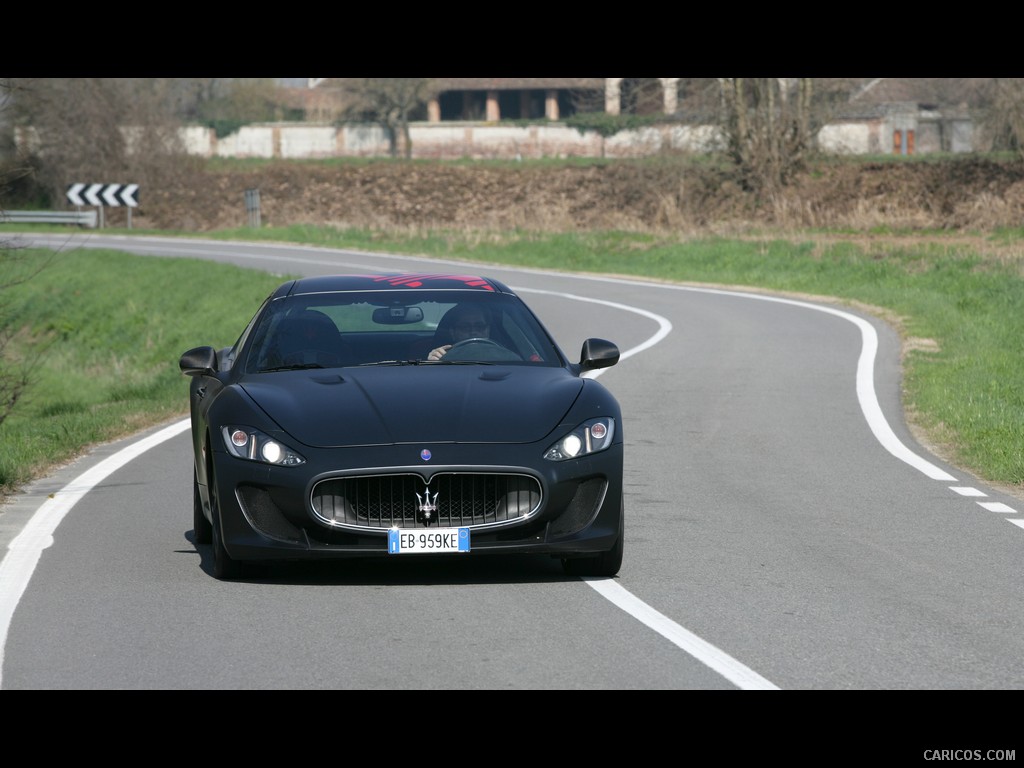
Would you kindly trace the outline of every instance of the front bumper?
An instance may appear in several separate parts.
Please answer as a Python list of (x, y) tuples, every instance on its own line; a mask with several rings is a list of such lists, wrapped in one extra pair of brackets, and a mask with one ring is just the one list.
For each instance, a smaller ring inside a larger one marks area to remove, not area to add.
[[(439, 488), (440, 478), (504, 475), (528, 478), (539, 499), (524, 506), (523, 513), (501, 519), (490, 517), (470, 518), (471, 550), (458, 556), (489, 554), (544, 554), (559, 557), (600, 553), (613, 548), (619, 534), (622, 509), (623, 445), (619, 443), (599, 453), (561, 462), (543, 461), (536, 445), (484, 445), (378, 446), (305, 451), (307, 464), (300, 467), (272, 467), (215, 452), (214, 458), (222, 538), (226, 550), (233, 559), (251, 561), (298, 560), (388, 556), (387, 535), (392, 521), (383, 518), (370, 525), (358, 525), (340, 515), (341, 525), (313, 504), (313, 489), (319, 484), (357, 477), (410, 476)], [(422, 523), (404, 517), (398, 527), (422, 527)], [(440, 527), (463, 525), (465, 520), (440, 521)], [(430, 461), (423, 459), (425, 447), (429, 451)]]

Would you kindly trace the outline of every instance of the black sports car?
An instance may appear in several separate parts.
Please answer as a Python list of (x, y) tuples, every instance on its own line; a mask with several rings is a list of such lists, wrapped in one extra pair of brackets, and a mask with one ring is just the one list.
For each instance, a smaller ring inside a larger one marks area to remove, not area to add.
[(216, 578), (239, 578), (246, 562), (430, 554), (460, 557), (498, 553), (546, 554), (561, 559), (568, 574), (604, 576), (617, 574), (624, 554), (623, 428), (619, 404), (602, 384), (581, 374), (618, 363), (619, 351), (612, 342), (594, 338), (584, 341), (579, 362), (570, 362), (522, 299), (497, 280), (466, 275), (397, 273), (303, 278), (284, 283), (266, 299), (233, 346), (218, 350), (209, 346), (193, 348), (180, 357), (180, 369), (189, 377), (194, 466), (194, 535), (196, 543), (212, 545)]

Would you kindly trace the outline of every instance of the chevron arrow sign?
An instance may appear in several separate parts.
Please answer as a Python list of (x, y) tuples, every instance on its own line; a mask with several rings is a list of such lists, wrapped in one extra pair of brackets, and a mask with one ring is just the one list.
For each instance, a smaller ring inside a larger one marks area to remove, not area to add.
[(116, 206), (138, 207), (138, 184), (94, 184), (75, 183), (68, 187), (66, 193), (67, 198), (73, 205)]

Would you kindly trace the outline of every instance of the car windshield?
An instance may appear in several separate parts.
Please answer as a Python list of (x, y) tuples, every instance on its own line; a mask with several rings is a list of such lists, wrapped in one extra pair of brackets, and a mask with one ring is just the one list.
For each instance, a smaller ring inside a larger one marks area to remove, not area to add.
[(521, 300), (514, 296), (481, 292), (404, 290), (394, 291), (329, 292), (285, 297), (266, 304), (247, 339), (246, 372), (266, 372), (295, 369), (395, 365), (501, 365), (562, 366), (562, 358), (554, 342)]

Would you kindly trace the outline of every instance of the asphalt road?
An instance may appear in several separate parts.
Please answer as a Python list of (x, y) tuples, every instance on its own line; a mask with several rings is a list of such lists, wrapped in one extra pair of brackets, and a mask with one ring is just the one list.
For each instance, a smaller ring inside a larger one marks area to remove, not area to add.
[[(623, 352), (621, 363), (600, 375), (623, 405), (626, 448), (626, 541), (624, 565), (615, 580), (567, 578), (553, 560), (418, 560), (289, 567), (241, 582), (219, 582), (210, 575), (210, 548), (192, 544), (190, 454), (185, 424), (176, 422), (95, 452), (35, 486), (0, 512), (1, 689), (755, 690), (1018, 690), (1024, 687), (1024, 598), (1019, 584), (1024, 543), (1024, 504), (928, 454), (905, 428), (899, 400), (899, 339), (889, 326), (849, 308), (763, 294), (279, 245), (86, 235), (78, 244), (158, 255), (198, 256), (276, 272), (311, 274), (382, 269), (476, 271), (500, 278), (522, 293), (572, 357), (588, 335), (614, 340)], [(67, 247), (68, 236), (33, 236), (37, 242)]]

